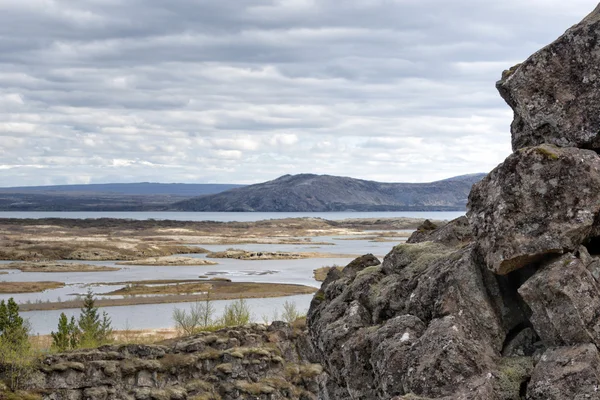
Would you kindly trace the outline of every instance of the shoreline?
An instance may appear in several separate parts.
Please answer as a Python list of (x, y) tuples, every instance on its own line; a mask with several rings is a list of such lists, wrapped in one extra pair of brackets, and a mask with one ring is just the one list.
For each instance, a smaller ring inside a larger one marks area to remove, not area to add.
[[(96, 299), (94, 304), (98, 307), (111, 307), (154, 304), (173, 304), (202, 301), (206, 301), (206, 295), (202, 294), (185, 294), (183, 295), (166, 295), (146, 297), (134, 297), (115, 299)], [(210, 297), (211, 301), (246, 299), (255, 299), (285, 297), (315, 293), (319, 289), (303, 285), (283, 284), (276, 285), (287, 286), (289, 290), (278, 290), (267, 293), (253, 293), (249, 292), (227, 293), (219, 293), (211, 292)], [(83, 305), (83, 300), (68, 300), (70, 301), (41, 303), (19, 304), (19, 310), (23, 312), (34, 311), (80, 309)]]

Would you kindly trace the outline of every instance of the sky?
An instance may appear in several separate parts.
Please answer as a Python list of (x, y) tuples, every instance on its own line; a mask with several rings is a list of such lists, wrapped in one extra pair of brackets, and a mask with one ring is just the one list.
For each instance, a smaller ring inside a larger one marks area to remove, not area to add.
[(498, 2), (475, 0), (0, 0), (0, 187), (15, 186), (123, 182), (254, 183), (274, 179), (284, 174), (317, 173), (391, 182), (427, 182), (463, 174), (490, 171), (510, 154), (510, 124), (513, 114), (494, 88), (502, 72), (552, 41), (594, 9), (596, 2), (587, 0), (505, 0)]

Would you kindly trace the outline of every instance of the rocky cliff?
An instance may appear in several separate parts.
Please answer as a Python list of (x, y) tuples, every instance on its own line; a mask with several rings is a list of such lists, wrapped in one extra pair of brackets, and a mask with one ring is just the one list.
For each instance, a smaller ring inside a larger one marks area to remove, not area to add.
[(317, 356), (326, 372), (321, 399), (416, 399), (541, 400), (600, 399), (600, 182), (600, 62), (600, 7), (553, 43), (503, 74), (496, 87), (516, 113), (512, 127), (513, 154), (474, 187), (469, 197), (468, 215), (439, 228), (426, 223), (407, 243), (396, 246), (381, 262), (371, 255), (361, 257), (341, 271), (331, 270), (312, 303), (308, 317), (309, 334)]
[(174, 209), (188, 211), (251, 211), (274, 212), (280, 211), (293, 212), (351, 211), (456, 210), (465, 210), (467, 198), (473, 184), (481, 180), (485, 174), (472, 174), (429, 183), (386, 183), (326, 175), (300, 174), (298, 175), (286, 175), (272, 181), (231, 190), (217, 194), (183, 201), (175, 204)]

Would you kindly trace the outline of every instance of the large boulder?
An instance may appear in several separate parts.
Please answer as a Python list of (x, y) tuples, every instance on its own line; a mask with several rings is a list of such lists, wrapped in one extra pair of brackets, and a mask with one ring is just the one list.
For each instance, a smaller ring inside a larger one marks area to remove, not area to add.
[(516, 151), (472, 189), (469, 199), (467, 215), (480, 252), (491, 270), (498, 274), (506, 274), (514, 270), (542, 260), (548, 256), (575, 250), (589, 237), (600, 209), (600, 157), (593, 151), (574, 148), (562, 148), (546, 144)]
[(586, 263), (592, 260), (586, 260), (585, 256), (580, 258), (570, 253), (546, 264), (518, 290), (526, 303), (530, 306), (532, 313), (530, 320), (534, 328), (544, 342), (546, 346), (557, 346), (593, 343), (600, 346), (600, 287), (587, 267)]
[(534, 370), (529, 384), (527, 388), (527, 400), (571, 400), (600, 399), (600, 359), (597, 348), (592, 344), (564, 347), (546, 350)]
[(513, 150), (546, 143), (567, 147), (576, 147), (600, 150), (600, 5), (595, 10), (581, 22), (571, 28), (553, 43), (543, 48), (521, 64), (505, 72), (497, 85), (500, 94), (514, 111), (514, 120), (511, 126)]
[[(447, 396), (455, 398), (469, 386), (467, 399), (487, 398), (495, 383), (486, 376), (494, 376), (508, 330), (506, 313), (496, 297), (503, 289), (477, 258), (472, 246), (452, 247), (436, 242), (397, 245), (385, 258), (381, 265), (370, 265), (360, 259), (353, 263), (352, 274), (330, 274), (313, 301), (308, 314), (309, 333), (321, 363), (329, 374), (328, 389), (330, 398), (368, 399), (384, 399), (411, 394), (435, 398)], [(476, 382), (484, 382), (485, 390)]]

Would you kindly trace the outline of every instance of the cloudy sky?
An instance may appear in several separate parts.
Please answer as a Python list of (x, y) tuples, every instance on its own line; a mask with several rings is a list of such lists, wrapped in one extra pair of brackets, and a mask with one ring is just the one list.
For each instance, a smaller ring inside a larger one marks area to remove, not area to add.
[(256, 183), (292, 173), (311, 172), (393, 182), (425, 182), (467, 173), (489, 171), (509, 154), (512, 113), (493, 87), (501, 72), (550, 42), (592, 10), (598, 2), (587, 0), (505, 0), (498, 2), (479, 0), (0, 0), (0, 186), (119, 182)]

